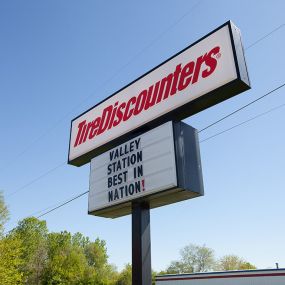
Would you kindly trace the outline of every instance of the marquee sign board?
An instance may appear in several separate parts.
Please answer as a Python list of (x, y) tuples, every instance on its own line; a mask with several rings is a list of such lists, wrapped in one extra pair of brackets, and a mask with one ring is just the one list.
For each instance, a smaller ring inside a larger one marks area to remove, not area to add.
[(250, 88), (249, 80), (239, 31), (232, 22), (228, 22), (153, 69), (73, 120), (71, 126), (68, 163), (79, 166), (88, 162), (95, 156), (107, 151), (126, 140), (136, 131), (150, 129), (170, 120), (180, 120), (234, 96)]
[(138, 201), (147, 201), (152, 208), (203, 195), (203, 187), (199, 149), (196, 130), (182, 122), (178, 123), (168, 122), (160, 126), (142, 134), (98, 156), (91, 160), (89, 203), (89, 213), (94, 215), (113, 218), (131, 213), (131, 202), (135, 200)]

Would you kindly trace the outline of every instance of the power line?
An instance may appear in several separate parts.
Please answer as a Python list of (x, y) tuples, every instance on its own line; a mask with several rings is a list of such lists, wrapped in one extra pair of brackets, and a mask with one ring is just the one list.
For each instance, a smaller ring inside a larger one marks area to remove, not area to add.
[[(184, 18), (194, 9), (201, 3), (197, 2), (196, 4), (192, 6), (190, 10), (181, 17), (164, 31), (160, 34), (157, 37), (134, 56), (114, 74), (102, 84), (97, 88), (87, 97), (79, 104), (78, 104), (67, 113), (60, 119), (51, 127), (41, 135), (38, 137), (28, 146), (13, 159), (13, 161), (28, 151), (32, 145), (44, 137), (55, 128), (70, 114), (76, 109), (84, 103), (97, 91), (118, 75), (124, 69), (137, 57), (150, 47), (169, 30), (179, 23)], [(260, 100), (265, 97), (285, 86), (285, 83), (281, 85), (253, 101), (245, 105), (231, 113), (225, 116), (204, 128), (198, 132), (202, 132), (207, 129), (231, 116), (236, 113)], [(242, 125), (276, 110), (284, 106), (285, 104), (281, 104), (283, 105), (278, 106), (258, 115), (240, 123), (232, 127), (227, 129), (207, 138), (200, 141), (200, 143), (204, 142), (222, 134)], [(9, 197), (17, 193), (56, 170), (65, 164), (67, 162), (64, 162), (59, 165), (53, 168), (19, 188), (8, 196)], [(60, 208), (85, 195), (90, 191), (86, 191), (49, 210), (38, 216), (37, 218), (44, 216)], [(282, 24), (253, 43), (245, 48), (245, 50), (248, 50), (274, 33), (285, 26), (285, 24)], [(41, 212), (51, 207), (45, 209), (37, 212)]]
[(211, 136), (199, 141), (201, 143), (205, 142), (220, 135), (238, 127), (250, 122), (258, 118), (268, 114), (281, 108), (285, 106), (285, 104), (282, 104), (280, 105), (270, 109), (267, 111), (257, 115), (251, 118), (233, 126), (229, 128), (215, 134)]
[(57, 206), (58, 206), (59, 203), (55, 203), (55, 204), (49, 206), (45, 208), (32, 213), (27, 216), (36, 216), (48, 210)]
[(87, 194), (90, 191), (86, 191), (78, 195), (63, 203), (55, 207), (50, 210), (49, 210), (38, 216), (36, 217), (39, 218), (40, 218), (60, 208), (66, 205), (79, 198)]
[(16, 189), (16, 190), (9, 194), (8, 195), (7, 197), (10, 197), (21, 191), (31, 185), (48, 175), (56, 170), (66, 164), (66, 162), (64, 162), (50, 169), (44, 173), (37, 177), (32, 180), (24, 185)]
[[(251, 121), (275, 111), (285, 106), (285, 103), (284, 103), (268, 110), (269, 111), (264, 112), (253, 117), (240, 123), (233, 126), (232, 127), (225, 130), (207, 138), (200, 141), (200, 143), (202, 143), (211, 139), (222, 134), (240, 126), (250, 122)], [(37, 218), (39, 218), (50, 213), (63, 206), (87, 194), (90, 191), (86, 191), (82, 193), (57, 206), (46, 212), (38, 216)]]
[[(285, 82), (274, 89), (261, 96), (247, 104), (230, 113), (229, 114), (214, 122), (209, 125), (198, 131), (200, 133), (213, 126), (224, 120), (233, 115), (244, 109), (249, 106), (257, 102), (275, 92), (285, 86)], [(64, 165), (65, 165), (66, 162), (64, 162), (47, 171), (38, 177), (37, 177), (26, 184), (20, 187), (16, 190), (7, 196), (10, 197), (21, 191), (31, 185), (48, 175)]]
[(283, 24), (282, 24), (271, 31), (254, 42), (245, 48), (246, 50), (249, 49), (257, 44), (271, 35), (277, 31), (285, 26), (284, 22)]
[(285, 82), (274, 89), (263, 95), (254, 100), (247, 104), (239, 108), (225, 116), (218, 120), (212, 123), (200, 130), (199, 129), (199, 133), (202, 132), (211, 127), (222, 121), (231, 116), (242, 110), (255, 103), (269, 95), (284, 87), (285, 86)]
[[(213, 135), (205, 139), (199, 141), (202, 143), (220, 135), (238, 127), (250, 122), (258, 118), (268, 114), (277, 110), (284, 107), (285, 105), (285, 103), (284, 103), (268, 110), (268, 111), (261, 113), (251, 118), (233, 126), (220, 132)], [(36, 217), (39, 218), (40, 218), (64, 206), (81, 197), (87, 194), (90, 191), (86, 191), (84, 192), (79, 194), (56, 206), (51, 206), (44, 209), (36, 212), (28, 216), (33, 216), (34, 214), (44, 212), (42, 211), (49, 210), (38, 216)], [(51, 209), (49, 208), (54, 207)]]
[[(285, 83), (281, 85), (262, 96), (251, 102), (231, 113), (218, 120), (202, 129), (198, 132), (202, 132), (207, 129), (229, 117), (245, 108), (267, 96), (281, 88), (284, 87)], [(16, 190), (10, 194), (9, 193), (8, 197), (12, 196), (31, 185), (41, 179), (53, 172), (65, 164), (67, 162), (64, 162), (47, 171), (38, 177), (34, 179), (26, 184), (20, 187)], [(278, 30), (284, 27), (285, 25), (285, 24), (282, 24), (253, 43), (246, 48), (246, 50), (252, 47), (261, 41), (265, 39)], [(179, 23), (186, 15), (190, 13), (190, 10), (181, 17), (173, 24), (169, 27), (169, 29)], [(159, 39), (162, 35), (162, 33), (148, 46), (149, 48), (153, 42)], [(45, 136), (45, 134), (37, 138), (33, 143), (34, 143), (39, 140), (43, 137)], [(196, 4), (192, 6), (192, 9), (196, 8), (200, 3), (197, 2)], [(137, 56), (144, 51), (144, 49), (136, 55)], [(130, 62), (128, 62), (127, 65), (123, 66), (122, 69), (126, 67)], [(57, 122), (60, 123), (65, 117), (62, 118), (62, 119)], [(20, 155), (24, 154), (27, 151), (23, 151)], [(108, 79), (110, 80), (114, 77), (112, 77)], [(108, 82), (107, 80), (103, 85)], [(51, 131), (53, 128), (48, 129)], [(162, 32), (165, 33), (166, 31)], [(72, 112), (74, 109), (73, 107)], [(54, 127), (56, 126), (55, 124)]]
[[(44, 209), (33, 213), (27, 216), (25, 218), (35, 216), (35, 214), (40, 213), (44, 211), (45, 211), (44, 213), (36, 217), (37, 218), (39, 218), (48, 214), (60, 208), (85, 195), (90, 191), (86, 191), (84, 192), (79, 194), (65, 201), (58, 205), (58, 203), (54, 206), (50, 206)], [(6, 235), (10, 233), (13, 229), (12, 229), (8, 231), (3, 235)], [(49, 208), (51, 208), (52, 207), (52, 209)], [(51, 210), (47, 210), (49, 209)]]
[(54, 129), (62, 122), (63, 122), (65, 118), (75, 110), (77, 108), (73, 108), (72, 110), (67, 113), (61, 118), (52, 126), (46, 130), (36, 138), (25, 148), (12, 159), (10, 159), (8, 163), (0, 169), (0, 173), (1, 172), (6, 169), (14, 163), (15, 163), (16, 159), (17, 159), (24, 155), (34, 144), (42, 139)]

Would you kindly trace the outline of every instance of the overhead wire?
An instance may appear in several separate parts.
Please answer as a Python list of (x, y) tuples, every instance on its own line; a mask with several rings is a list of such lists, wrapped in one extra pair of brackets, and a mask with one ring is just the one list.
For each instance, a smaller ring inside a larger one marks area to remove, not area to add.
[[(285, 83), (272, 90), (247, 104), (214, 122), (200, 130), (199, 132), (202, 132), (207, 129), (213, 126), (251, 105), (269, 95), (276, 91), (285, 86)], [(283, 103), (282, 105), (276, 107), (254, 117), (216, 134), (205, 139), (199, 142), (204, 142), (224, 133), (244, 124), (253, 120), (268, 113), (272, 112), (279, 108), (283, 107)], [(43, 174), (24, 185), (13, 192), (7, 197), (9, 197), (17, 193), (51, 173), (65, 164), (67, 162), (64, 162), (49, 170)], [(62, 207), (67, 204), (81, 197), (90, 191), (86, 191), (53, 208), (38, 216), (39, 218), (57, 209)], [(253, 43), (245, 48), (246, 51), (251, 48), (277, 31), (285, 26), (285, 24), (282, 24)], [(123, 69), (130, 64), (132, 60), (139, 55), (146, 49), (148, 48), (161, 37), (162, 37), (167, 30), (166, 30), (157, 37), (157, 38), (142, 50), (125, 65), (119, 70), (118, 74)], [(170, 29), (181, 21), (190, 11), (189, 11), (180, 18), (168, 29)], [(41, 139), (43, 136), (39, 136), (33, 143)], [(62, 120), (66, 117), (64, 117), (58, 121), (58, 125)], [(108, 80), (111, 80), (116, 76), (114, 75)], [(27, 150), (20, 153), (20, 155), (24, 154)], [(197, 2), (194, 8), (200, 3)], [(102, 85), (107, 83), (108, 81), (102, 84)], [(88, 98), (91, 96), (89, 94)], [(76, 108), (79, 106), (77, 104)], [(68, 115), (72, 112), (70, 111)], [(56, 126), (54, 124), (54, 129)], [(92, 94), (97, 90), (96, 89)]]
[(22, 186), (18, 188), (14, 191), (7, 195), (8, 198), (23, 190), (36, 182), (48, 175), (55, 171), (61, 167), (66, 164), (66, 160), (65, 162), (61, 163), (58, 165), (50, 169), (39, 176), (33, 179), (27, 183)]
[(277, 87), (271, 90), (265, 94), (250, 102), (246, 104), (232, 112), (228, 114), (214, 122), (205, 127), (200, 130), (199, 129), (199, 133), (204, 131), (209, 128), (217, 124), (235, 114), (253, 104), (268, 96), (273, 93), (282, 88), (285, 86), (285, 82)]
[(268, 33), (263, 36), (248, 46), (247, 45), (246, 50), (251, 48), (268, 37), (277, 31), (285, 26), (285, 23), (282, 24), (274, 29), (272, 30)]
[(277, 106), (273, 108), (272, 108), (265, 112), (259, 114), (253, 117), (242, 122), (224, 130), (217, 133), (199, 141), (201, 143), (205, 142), (220, 135), (238, 127), (250, 122), (258, 118), (268, 114), (279, 109), (284, 107), (285, 105), (285, 104), (282, 104)]
[[(8, 197), (12, 196), (17, 193), (31, 185), (41, 179), (48, 175), (65, 164), (66, 162), (64, 161), (58, 165), (48, 170), (44, 173), (43, 174), (24, 185), (20, 187), (16, 190), (10, 194), (8, 194)], [(229, 117), (241, 110), (252, 104), (256, 101), (258, 101), (267, 96), (271, 93), (283, 87), (284, 87), (285, 82), (284, 84), (271, 91), (268, 93), (253, 101), (247, 105), (242, 107), (235, 111), (216, 121), (207, 126), (198, 132), (202, 132), (207, 129)], [(251, 48), (277, 31), (285, 26), (285, 24), (282, 24), (272, 30), (268, 33), (263, 36), (245, 48), (245, 50), (247, 50)], [(176, 24), (182, 20), (190, 11), (190, 10), (177, 20)], [(156, 40), (162, 36), (163, 35), (159, 35)], [(193, 8), (196, 8), (195, 4)], [(197, 1), (196, 6), (198, 3)], [(175, 24), (172, 25), (175, 26)]]
[[(284, 107), (285, 107), (285, 103), (281, 104), (268, 110), (244, 121), (231, 127), (224, 130), (204, 139), (203, 139), (198, 142), (202, 143), (214, 138), (225, 133), (238, 127), (246, 124), (256, 119), (266, 115)], [(45, 209), (38, 211), (30, 215), (31, 216), (38, 213), (45, 211), (45, 212), (37, 216), (37, 218), (40, 218), (64, 206), (85, 195), (90, 191), (85, 191), (73, 197), (58, 205), (45, 208)], [(49, 208), (53, 207), (52, 208), (52, 209)]]
[[(246, 104), (232, 112), (226, 115), (214, 122), (205, 127), (198, 131), (200, 133), (213, 126), (230, 117), (235, 114), (251, 105), (272, 94), (285, 86), (285, 82), (277, 87), (271, 90), (263, 95), (252, 101)], [(66, 162), (64, 162), (50, 169), (44, 173), (20, 187), (8, 195), (7, 197), (10, 197), (21, 191), (53, 172), (59, 168), (66, 164)]]
[[(220, 135), (231, 130), (250, 122), (256, 119), (266, 115), (284, 107), (285, 107), (285, 103), (284, 103), (268, 110), (268, 111), (261, 113), (253, 117), (242, 122), (231, 127), (216, 134), (206, 138), (202, 140), (200, 140), (200, 143), (202, 143)], [(46, 212), (36, 217), (38, 218), (42, 217), (46, 215), (71, 202), (81, 197), (89, 192), (90, 191), (86, 191), (82, 193), (57, 206)]]
[[(72, 197), (65, 201), (60, 203), (61, 204), (57, 203), (55, 205), (47, 207), (46, 208), (33, 213), (27, 216), (26, 217), (26, 218), (35, 216), (36, 214), (41, 213), (41, 214), (35, 217), (38, 219), (60, 208), (83, 196), (87, 194), (90, 191), (86, 191)], [(3, 234), (5, 235), (9, 234), (13, 229), (12, 227), (12, 229), (8, 231), (5, 233)]]
[(41, 214), (38, 216), (37, 217), (38, 219), (58, 209), (64, 206), (81, 197), (85, 195), (89, 192), (89, 191), (90, 190), (86, 191), (77, 195), (76, 196), (61, 204), (47, 211), (42, 214)]

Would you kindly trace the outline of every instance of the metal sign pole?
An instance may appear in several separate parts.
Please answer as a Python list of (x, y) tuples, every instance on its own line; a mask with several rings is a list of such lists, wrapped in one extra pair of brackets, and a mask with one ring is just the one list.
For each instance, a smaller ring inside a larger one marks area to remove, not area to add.
[(151, 250), (150, 227), (150, 211), (148, 203), (143, 203), (134, 202), (132, 205), (132, 285), (151, 285), (152, 281), (151, 266)]

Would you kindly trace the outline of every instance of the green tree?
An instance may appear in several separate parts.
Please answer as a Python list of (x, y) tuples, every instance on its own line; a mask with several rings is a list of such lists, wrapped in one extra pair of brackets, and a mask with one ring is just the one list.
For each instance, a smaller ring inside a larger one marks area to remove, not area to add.
[(126, 264), (124, 268), (120, 273), (116, 282), (115, 285), (132, 285), (132, 268), (131, 264)]
[(9, 212), (7, 206), (5, 204), (4, 198), (2, 192), (0, 192), (0, 238), (3, 234), (4, 230), (4, 226), (5, 224), (8, 220), (9, 216)]
[(106, 242), (98, 238), (94, 241), (96, 242), (90, 242), (84, 246), (84, 249), (87, 260), (89, 266), (93, 266), (97, 268), (97, 270), (103, 269), (104, 267), (107, 263), (108, 255), (107, 256)]
[(65, 231), (60, 233), (50, 233), (48, 236), (48, 260), (44, 276), (44, 280), (43, 284), (82, 284), (86, 285), (90, 284), (105, 285), (111, 285), (114, 281), (116, 277), (116, 271), (113, 266), (108, 264), (108, 258), (107, 254), (106, 243), (98, 238), (93, 243), (86, 237), (79, 233), (72, 235), (68, 232)]
[(86, 237), (81, 233), (78, 232), (76, 233), (72, 236), (71, 241), (74, 246), (77, 246), (83, 248), (89, 244), (90, 243), (90, 239), (87, 237)]
[(214, 250), (205, 246), (205, 245), (201, 246), (192, 244), (190, 244), (181, 249), (180, 254), (181, 258), (177, 261), (172, 261), (170, 265), (166, 270), (167, 274), (181, 273), (204, 272), (208, 271), (214, 268), (215, 262)]
[(68, 232), (65, 231), (60, 233), (52, 233), (48, 234), (48, 259), (43, 280), (43, 284), (83, 284), (85, 270), (87, 266), (87, 262), (81, 247), (77, 245), (73, 245), (72, 240), (72, 235)]
[(97, 238), (94, 242), (90, 242), (88, 238), (88, 242), (84, 242), (83, 247), (84, 252), (87, 262), (89, 275), (91, 275), (94, 282), (99, 284), (113, 284), (117, 277), (117, 273), (116, 268), (112, 265), (108, 264), (108, 257), (107, 253), (106, 242)]
[(167, 267), (166, 271), (160, 273), (163, 274), (176, 274), (189, 273), (193, 273), (193, 269), (192, 265), (185, 264), (183, 261), (171, 261), (170, 265)]
[(2, 193), (0, 193), (0, 280), (1, 284), (9, 285), (22, 284), (23, 276), (19, 269), (23, 261), (21, 257), (22, 255), (22, 245), (20, 239), (14, 237), (8, 236), (4, 237), (3, 234), (4, 230), (4, 226), (8, 219), (9, 213), (6, 205), (5, 204), (4, 199)]
[(42, 284), (41, 282), (47, 259), (47, 238), (48, 230), (45, 221), (41, 221), (33, 217), (29, 217), (19, 222), (17, 227), (12, 231), (11, 235), (21, 240), (23, 247), (22, 253), (23, 263), (21, 269), (24, 275), (24, 280), (25, 284), (34, 285)]
[[(132, 265), (128, 263), (129, 264), (126, 264), (123, 270), (119, 273), (116, 282), (113, 284), (116, 285), (132, 285)], [(152, 270), (152, 285), (155, 285), (155, 277), (159, 274), (156, 272)], [(164, 273), (158, 273), (160, 274), (162, 275), (167, 273), (164, 272)]]
[(226, 255), (224, 256), (218, 260), (216, 268), (218, 270), (224, 271), (235, 270), (239, 270), (256, 269), (256, 267), (250, 263), (239, 257), (235, 255)]
[(15, 237), (5, 237), (0, 240), (0, 280), (1, 284), (10, 285), (18, 285), (23, 284), (23, 275), (20, 271), (19, 268), (22, 264), (23, 261), (21, 257), (22, 255), (22, 248), (21, 241)]
[(158, 273), (152, 270), (152, 285), (155, 285), (155, 278), (158, 274)]
[(88, 238), (79, 233), (72, 235), (68, 232), (54, 233), (49, 233), (45, 221), (41, 221), (33, 217), (27, 218), (19, 222), (17, 227), (11, 231), (9, 235), (5, 237), (3, 235), (4, 225), (8, 217), (8, 211), (2, 195), (0, 195), (0, 284), (7, 285), (13, 284), (40, 285), (56, 284), (65, 285), (94, 285), (114, 285), (118, 278), (118, 274), (116, 268), (108, 263), (108, 259), (106, 243), (98, 238), (93, 242)]

